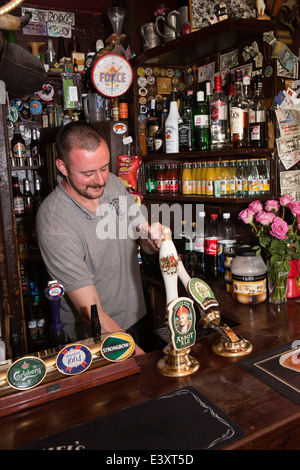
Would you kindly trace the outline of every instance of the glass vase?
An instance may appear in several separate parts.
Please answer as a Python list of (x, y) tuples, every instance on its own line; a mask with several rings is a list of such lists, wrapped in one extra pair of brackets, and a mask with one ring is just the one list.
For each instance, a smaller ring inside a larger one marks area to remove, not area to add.
[(276, 304), (282, 304), (287, 302), (287, 283), (289, 270), (286, 269), (283, 262), (279, 262), (271, 263), (268, 260), (267, 267), (268, 284), (269, 298), (269, 302)]

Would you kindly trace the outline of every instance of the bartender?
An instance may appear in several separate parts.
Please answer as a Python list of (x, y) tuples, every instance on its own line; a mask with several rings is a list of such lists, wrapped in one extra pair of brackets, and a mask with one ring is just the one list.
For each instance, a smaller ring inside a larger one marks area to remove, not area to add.
[(57, 156), (56, 165), (60, 173), (57, 178), (57, 185), (42, 203), (38, 211), (36, 221), (36, 231), (41, 253), (51, 279), (55, 279), (64, 286), (66, 294), (61, 302), (61, 318), (67, 343), (91, 337), (90, 324), (91, 306), (96, 304), (103, 334), (123, 330), (131, 334), (137, 345), (137, 354), (143, 352), (143, 337), (149, 334), (144, 325), (146, 310), (138, 261), (136, 241), (138, 237), (142, 249), (149, 254), (157, 254), (160, 247), (162, 236), (160, 223), (155, 223), (150, 226), (142, 213), (142, 209), (127, 191), (122, 181), (109, 171), (110, 155), (106, 142), (96, 129), (84, 121), (76, 121), (62, 127), (56, 136)]

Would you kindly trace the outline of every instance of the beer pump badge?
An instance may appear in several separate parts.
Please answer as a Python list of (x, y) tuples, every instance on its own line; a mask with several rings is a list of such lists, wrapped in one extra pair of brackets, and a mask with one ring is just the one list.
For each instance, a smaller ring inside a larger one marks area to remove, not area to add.
[(133, 78), (133, 71), (131, 65), (127, 59), (120, 55), (111, 53), (101, 56), (97, 59), (92, 67), (91, 74), (91, 78), (94, 86), (98, 92), (107, 97), (117, 97), (126, 93), (132, 84)]
[(168, 310), (168, 322), (171, 333), (171, 337), (174, 349), (179, 350), (189, 348), (194, 345), (196, 340), (195, 319), (195, 312), (192, 300), (188, 298), (184, 297), (180, 297), (170, 302), (167, 308)]
[(60, 352), (57, 357), (56, 362), (57, 367), (60, 372), (66, 375), (76, 375), (81, 373), (88, 369), (92, 361), (92, 355), (90, 350), (85, 346), (81, 344), (72, 344), (64, 347)]
[(130, 335), (126, 333), (121, 332), (119, 333), (115, 333), (111, 334), (105, 338), (101, 346), (101, 352), (103, 357), (108, 360), (112, 362), (119, 362), (123, 361), (131, 356), (135, 350), (135, 344), (133, 339)]
[(48, 284), (47, 288), (45, 290), (45, 295), (49, 300), (53, 301), (60, 300), (64, 294), (64, 287), (60, 284), (57, 283), (57, 281), (50, 281)]
[(7, 372), (7, 380), (10, 385), (14, 388), (20, 390), (28, 390), (38, 385), (44, 378), (46, 374), (46, 366), (44, 362), (40, 359), (36, 357), (32, 357), (28, 356), (15, 361), (10, 367)]
[(207, 283), (198, 278), (194, 278), (189, 281), (188, 288), (189, 291), (194, 300), (199, 303), (204, 310), (208, 309), (210, 307), (214, 306), (218, 306), (218, 302), (215, 297), (212, 290)]

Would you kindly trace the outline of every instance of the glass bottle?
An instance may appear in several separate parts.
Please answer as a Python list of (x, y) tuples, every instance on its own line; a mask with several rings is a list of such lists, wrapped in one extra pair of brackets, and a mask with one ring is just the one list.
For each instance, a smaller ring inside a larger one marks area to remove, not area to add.
[(235, 194), (235, 189), (236, 171), (236, 162), (235, 160), (231, 160), (229, 163), (229, 167), (230, 183), (230, 195), (234, 196)]
[(48, 39), (47, 44), (47, 48), (45, 54), (45, 62), (46, 64), (51, 65), (55, 63), (57, 59), (57, 56), (53, 46), (53, 41), (50, 39)]
[(187, 195), (191, 195), (192, 193), (192, 177), (191, 164), (189, 163), (185, 163), (183, 164), (182, 179), (182, 194)]
[(43, 197), (41, 189), (41, 183), (39, 178), (37, 174), (35, 174), (34, 181), (34, 187), (33, 204), (34, 211), (36, 212), (40, 205), (43, 199)]
[(257, 160), (253, 159), (252, 158), (249, 162), (248, 183), (248, 196), (257, 196), (259, 193), (259, 176), (258, 171)]
[(114, 97), (112, 101), (112, 120), (116, 122), (119, 121), (119, 99), (118, 97)]
[(153, 99), (151, 100), (150, 115), (148, 119), (147, 118), (146, 129), (146, 133), (147, 155), (151, 155), (155, 153), (155, 142), (154, 137), (159, 128), (159, 120), (156, 113), (156, 101), (157, 100)]
[(152, 166), (150, 165), (146, 165), (146, 174), (145, 178), (146, 194), (152, 194), (154, 191), (154, 185), (152, 171)]
[(23, 181), (23, 189), (24, 209), (24, 213), (28, 215), (32, 214), (33, 212), (33, 197), (30, 188), (29, 178), (24, 178)]
[(203, 274), (204, 274), (205, 270), (204, 249), (205, 222), (205, 212), (200, 211), (202, 212), (199, 212), (198, 217), (196, 224), (195, 230), (194, 245), (194, 251), (197, 257), (197, 272)]
[(249, 163), (247, 159), (243, 160), (243, 166), (242, 185), (242, 195), (243, 197), (247, 197), (249, 193), (248, 188), (248, 181), (249, 167)]
[(192, 138), (191, 117), (192, 101), (193, 95), (193, 91), (189, 90), (185, 101), (184, 112), (182, 116), (182, 120), (179, 124), (179, 152), (189, 151), (193, 150), (192, 149)]
[(127, 94), (125, 94), (121, 96), (119, 100), (119, 114), (120, 120), (128, 120), (128, 101)]
[(158, 165), (157, 180), (157, 190), (158, 194), (164, 194), (167, 192), (166, 177), (165, 166), (164, 164), (160, 164)]
[(22, 136), (21, 133), (19, 124), (15, 124), (13, 137), (11, 141), (11, 148), (13, 156), (16, 162), (17, 162), (17, 166), (24, 166), (26, 162), (26, 150), (25, 141)]
[(235, 90), (233, 98), (230, 104), (230, 122), (231, 142), (232, 148), (245, 147), (249, 146), (249, 142), (247, 139), (249, 123), (249, 113), (248, 102), (245, 98), (243, 90), (242, 75), (241, 69), (235, 72)]
[(259, 189), (260, 195), (269, 195), (270, 193), (270, 182), (269, 171), (266, 158), (263, 158), (259, 160), (259, 166), (258, 170), (259, 174)]
[(167, 118), (168, 114), (168, 99), (164, 96), (161, 103), (162, 107), (161, 114), (161, 119), (159, 128), (155, 134), (154, 136), (154, 140), (155, 152), (157, 154), (165, 153), (165, 122)]
[(13, 189), (13, 197), (14, 215), (18, 217), (23, 215), (25, 211), (24, 205), (24, 201), (23, 196), (20, 190), (19, 184), (18, 177), (12, 177)]
[(214, 189), (215, 173), (214, 162), (208, 162), (206, 173), (206, 177), (205, 194), (207, 196), (214, 196)]
[(221, 164), (220, 186), (220, 195), (223, 196), (228, 196), (230, 193), (230, 177), (228, 169), (229, 162), (227, 161), (222, 161)]
[(178, 175), (177, 166), (176, 164), (172, 164), (170, 165), (169, 176), (169, 192), (175, 194), (177, 194), (179, 190), (178, 179)]
[(19, 222), (18, 227), (18, 249), (19, 259), (24, 260), (25, 260), (29, 258), (28, 244), (28, 238), (23, 224)]
[(267, 111), (267, 107), (264, 101), (262, 94), (262, 75), (255, 75), (253, 81), (254, 79), (254, 94), (252, 104), (249, 110), (249, 126), (250, 142), (250, 146), (254, 148), (267, 148), (268, 144), (268, 130)]
[(204, 244), (205, 252), (205, 275), (209, 278), (217, 279), (218, 271), (217, 249), (218, 239), (218, 222), (217, 220), (219, 215), (215, 214), (211, 214), (211, 219), (206, 229), (205, 234)]
[(211, 149), (217, 149), (228, 148), (229, 144), (228, 137), (228, 101), (226, 96), (223, 92), (222, 87), (222, 80), (221, 76), (216, 76), (214, 79), (214, 92), (210, 99), (210, 120), (211, 142)]
[(216, 197), (220, 197), (221, 195), (221, 165), (220, 161), (215, 161), (214, 164), (215, 172), (214, 191), (214, 196)]
[(197, 180), (196, 181), (197, 173), (197, 167), (196, 163), (193, 163), (191, 164), (192, 168), (192, 194), (195, 195), (196, 195)]
[(242, 187), (243, 179), (243, 172), (244, 168), (243, 164), (243, 160), (238, 160), (237, 163), (236, 171), (235, 186), (235, 195), (241, 197), (243, 194), (243, 185)]
[(180, 114), (179, 116), (177, 101), (175, 92), (172, 92), (170, 104), (169, 113), (165, 123), (165, 139), (166, 153), (179, 153), (179, 134), (178, 130), (179, 122), (181, 119)]
[(207, 162), (203, 162), (202, 168), (201, 179), (201, 195), (205, 196), (206, 180)]
[(32, 134), (30, 146), (30, 153), (31, 161), (33, 165), (39, 165), (41, 164), (40, 155), (40, 149), (39, 142), (38, 142), (36, 129), (32, 129)]
[(207, 103), (204, 99), (204, 91), (197, 91), (197, 102), (192, 108), (191, 114), (192, 118), (192, 150), (209, 150), (211, 138), (210, 137), (209, 114), (209, 108)]
[(201, 195), (201, 180), (202, 166), (202, 162), (198, 162), (197, 164), (196, 179), (196, 195)]
[(156, 164), (154, 164), (152, 169), (152, 173), (154, 186), (154, 193), (157, 193), (157, 179), (158, 169), (158, 165)]

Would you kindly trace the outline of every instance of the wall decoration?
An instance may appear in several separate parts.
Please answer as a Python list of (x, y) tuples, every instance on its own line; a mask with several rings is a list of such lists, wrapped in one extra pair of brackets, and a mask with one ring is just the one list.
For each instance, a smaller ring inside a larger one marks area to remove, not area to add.
[[(214, 18), (214, 22), (219, 8), (220, 0), (210, 0), (210, 2), (202, 0), (189, 0), (191, 30), (194, 31), (201, 28), (209, 26)], [(256, 18), (256, 13), (255, 0), (229, 0), (231, 1), (226, 3), (227, 12), (229, 18), (243, 19)]]

